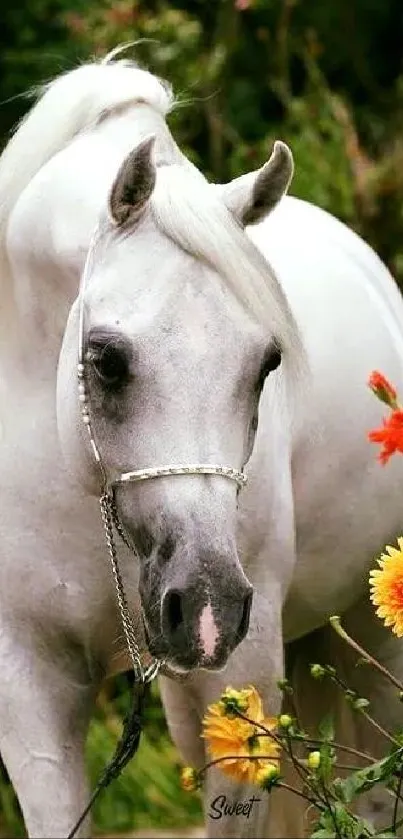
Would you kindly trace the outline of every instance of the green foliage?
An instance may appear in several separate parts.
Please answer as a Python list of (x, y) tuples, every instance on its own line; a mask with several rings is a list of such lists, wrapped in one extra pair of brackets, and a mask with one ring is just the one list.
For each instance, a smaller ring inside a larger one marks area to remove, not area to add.
[(381, 782), (389, 782), (395, 775), (401, 771), (403, 750), (399, 749), (394, 751), (389, 755), (379, 761), (371, 763), (368, 767), (353, 772), (344, 779), (337, 778), (333, 783), (332, 790), (340, 801), (345, 804), (350, 804), (358, 795), (371, 789), (377, 784)]
[[(169, 738), (156, 684), (152, 684), (150, 699), (146, 707), (144, 731), (138, 753), (116, 782), (103, 792), (94, 807), (93, 818), (97, 832), (141, 830), (149, 827), (179, 828), (201, 819), (201, 809), (198, 797), (190, 796), (181, 789), (179, 769), (180, 763), (179, 757)], [(121, 729), (121, 719), (128, 710), (131, 692), (126, 690), (125, 679), (120, 678), (116, 683), (115, 696), (109, 701), (102, 695), (96, 716), (91, 725), (87, 746), (87, 763), (92, 784), (96, 783), (102, 770), (112, 755)]]
[[(345, 839), (362, 839), (367, 836), (379, 836), (384, 834), (376, 834), (368, 823), (364, 820), (353, 816), (341, 803), (336, 801), (332, 806), (332, 812), (328, 809), (320, 816), (315, 829), (311, 835), (311, 839)], [(397, 834), (390, 834), (394, 836)]]
[[(157, 744), (153, 743), (151, 738), (145, 734), (138, 752), (131, 765), (124, 771), (119, 779), (101, 794), (94, 808), (93, 818), (97, 832), (108, 833), (108, 831), (124, 832), (147, 829), (151, 827), (170, 828), (179, 828), (202, 819), (199, 801), (179, 788), (179, 757), (166, 736)], [(90, 776), (93, 783), (97, 780), (101, 769), (113, 753), (116, 739), (108, 730), (103, 720), (92, 722), (87, 751)]]

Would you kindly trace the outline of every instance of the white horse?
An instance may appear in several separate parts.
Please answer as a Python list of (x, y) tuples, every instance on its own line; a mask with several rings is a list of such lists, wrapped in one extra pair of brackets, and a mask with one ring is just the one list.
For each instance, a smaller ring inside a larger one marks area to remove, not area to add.
[[(116, 486), (118, 515), (140, 558), (119, 544), (123, 576), (139, 645), (187, 676), (182, 682), (162, 677), (162, 692), (172, 734), (188, 763), (204, 762), (199, 722), (208, 702), (217, 699), (225, 685), (255, 684), (263, 695), (266, 713), (277, 714), (282, 702), (276, 683), (283, 674), (284, 644), (325, 625), (329, 614), (339, 612), (371, 649), (403, 676), (401, 647), (367, 609), (367, 572), (377, 551), (398, 533), (402, 518), (400, 496), (403, 474), (401, 460), (381, 469), (365, 434), (380, 421), (382, 409), (366, 387), (367, 374), (376, 366), (403, 388), (403, 305), (391, 276), (368, 246), (331, 216), (302, 201), (286, 197), (266, 220), (290, 183), (293, 158), (281, 143), (263, 168), (224, 186), (211, 186), (179, 151), (164, 120), (174, 101), (167, 85), (130, 63), (108, 61), (83, 66), (52, 81), (6, 148), (0, 170), (1, 278), (1, 331), (0, 417), (1, 421), (0, 750), (20, 800), (29, 836), (66, 836), (87, 801), (83, 748), (94, 698), (104, 677), (129, 667), (99, 515), (100, 474), (80, 412), (76, 381), (79, 335), (79, 281), (86, 264), (86, 286), (83, 292), (86, 396), (94, 432), (109, 482), (128, 470), (199, 463), (232, 468), (236, 477), (247, 463), (248, 483), (237, 498), (236, 483), (218, 474), (187, 474)], [(209, 817), (211, 800), (219, 794), (244, 802), (253, 792), (211, 771), (205, 790), (207, 831), (212, 836), (263, 836), (268, 829), (268, 798), (262, 795), (248, 816)], [(369, 689), (375, 712), (388, 725), (399, 718), (399, 708), (373, 677)]]

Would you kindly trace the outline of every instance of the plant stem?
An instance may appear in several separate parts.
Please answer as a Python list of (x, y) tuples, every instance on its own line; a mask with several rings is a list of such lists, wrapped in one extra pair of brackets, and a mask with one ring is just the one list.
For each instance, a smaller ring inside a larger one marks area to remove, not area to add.
[[(332, 741), (332, 746), (337, 749), (361, 758), (371, 763), (376, 762), (372, 756), (364, 752), (358, 750), (352, 747), (346, 746), (335, 741)], [(306, 737), (304, 736), (300, 737), (287, 734), (288, 738), (307, 745), (326, 745), (327, 741), (317, 738)], [(263, 737), (272, 735), (263, 733), (256, 736)]]
[(359, 655), (387, 678), (398, 690), (403, 692), (403, 684), (385, 667), (372, 656), (353, 639), (350, 636), (341, 625), (339, 616), (333, 616), (328, 620), (331, 626), (341, 638), (353, 648)]
[[(317, 790), (313, 788), (308, 779), (308, 773), (303, 765), (294, 754), (289, 740), (289, 736), (287, 734), (287, 742), (288, 750), (282, 739), (272, 732), (271, 732), (261, 723), (255, 722), (240, 711), (235, 711), (237, 717), (262, 730), (264, 734), (256, 736), (267, 736), (273, 739), (281, 749), (283, 749), (290, 759), (297, 773), (302, 781), (314, 795), (318, 796)], [(319, 799), (322, 803), (325, 803), (323, 799), (319, 795)]]
[(238, 710), (235, 711), (237, 717), (245, 721), (251, 725), (260, 729), (264, 734), (272, 739), (281, 747), (283, 747), (283, 742), (280, 737), (273, 733), (273, 731), (269, 731), (267, 727), (260, 723), (251, 719)]
[(223, 762), (230, 760), (241, 760), (245, 759), (253, 761), (260, 760), (267, 760), (273, 762), (278, 760), (270, 755), (253, 755), (249, 754), (241, 755), (226, 755), (222, 757), (214, 759), (205, 764), (199, 771), (198, 769), (199, 774), (203, 774), (209, 769)]
[[(330, 744), (335, 748), (366, 760), (372, 763), (375, 762), (373, 757), (352, 747), (346, 746), (334, 741)], [(292, 739), (296, 739), (306, 744), (319, 745), (326, 745), (326, 741), (322, 739), (306, 738), (301, 739), (292, 737)]]
[[(365, 709), (361, 708), (357, 708), (356, 711), (366, 718), (369, 723), (384, 737), (396, 746), (400, 747), (400, 743), (371, 716)], [(346, 693), (349, 689), (345, 682), (336, 674), (331, 674), (330, 676), (331, 680), (335, 683)]]
[(352, 772), (354, 772), (362, 770), (364, 768), (361, 766), (356, 766), (348, 764), (334, 763), (334, 768), (338, 770), (346, 770)]
[(325, 782), (324, 783), (323, 778), (321, 784), (326, 805), (329, 812), (331, 816), (335, 830), (336, 836), (342, 839), (336, 815), (332, 808)]
[(282, 788), (297, 795), (310, 803), (314, 806), (321, 812), (323, 812), (323, 805), (319, 801), (312, 798), (296, 788), (282, 781), (276, 784), (277, 787)]
[(375, 727), (378, 732), (395, 745), (400, 746), (399, 741), (392, 736), (364, 709), (360, 709), (359, 711), (367, 720), (371, 724)]
[(287, 698), (290, 704), (291, 708), (292, 715), (294, 716), (296, 723), (299, 729), (303, 729), (301, 724), (297, 707), (295, 700), (294, 692), (292, 690), (291, 694), (287, 695)]
[(300, 778), (303, 783), (308, 783), (308, 787), (310, 782), (307, 781), (307, 777), (308, 773), (306, 769), (296, 756), (294, 755), (291, 738), (288, 732), (286, 732), (286, 737), (289, 754), (289, 756)]

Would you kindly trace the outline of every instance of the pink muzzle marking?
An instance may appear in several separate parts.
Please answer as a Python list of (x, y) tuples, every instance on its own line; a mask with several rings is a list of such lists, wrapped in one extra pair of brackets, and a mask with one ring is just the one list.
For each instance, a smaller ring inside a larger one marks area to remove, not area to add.
[(210, 657), (214, 654), (217, 642), (219, 638), (219, 631), (215, 621), (210, 601), (203, 609), (200, 616), (199, 629), (199, 636), (203, 652), (206, 657)]

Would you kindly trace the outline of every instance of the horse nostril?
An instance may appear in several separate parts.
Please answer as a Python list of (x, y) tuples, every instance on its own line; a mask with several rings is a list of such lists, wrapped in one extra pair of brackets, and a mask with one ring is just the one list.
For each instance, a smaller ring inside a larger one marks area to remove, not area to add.
[(249, 626), (250, 614), (252, 602), (253, 592), (250, 592), (245, 598), (243, 606), (242, 614), (240, 623), (238, 628), (237, 635), (237, 641), (241, 641), (245, 636), (248, 630)]
[(180, 594), (177, 591), (167, 592), (164, 605), (166, 617), (169, 629), (174, 632), (182, 625), (184, 620), (182, 606), (182, 599)]

